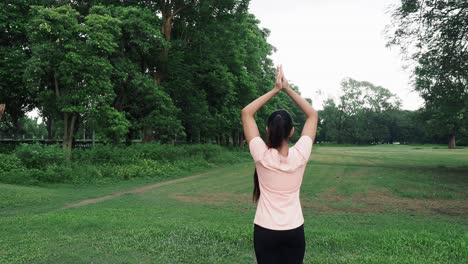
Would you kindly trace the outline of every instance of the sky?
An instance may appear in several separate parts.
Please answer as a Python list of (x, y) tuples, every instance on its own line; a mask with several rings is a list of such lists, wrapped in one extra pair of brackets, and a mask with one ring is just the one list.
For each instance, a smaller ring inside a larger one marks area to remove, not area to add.
[(401, 0), (251, 0), (250, 10), (260, 21), (260, 27), (267, 28), (271, 31), (268, 42), (278, 50), (271, 56), (275, 64), (282, 64), (285, 75), (288, 80), (298, 86), (303, 96), (312, 98), (314, 107), (322, 110), (322, 102), (329, 97), (338, 97), (340, 90), (340, 83), (343, 78), (350, 77), (359, 81), (367, 81), (386, 88), (401, 98), (403, 109), (413, 110), (417, 109), (423, 105), (423, 100), (413, 89), (410, 82), (410, 69), (403, 69), (404, 63), (397, 47), (389, 48), (385, 47), (384, 27), (390, 23), (390, 15), (388, 11), (391, 6), (396, 4)]

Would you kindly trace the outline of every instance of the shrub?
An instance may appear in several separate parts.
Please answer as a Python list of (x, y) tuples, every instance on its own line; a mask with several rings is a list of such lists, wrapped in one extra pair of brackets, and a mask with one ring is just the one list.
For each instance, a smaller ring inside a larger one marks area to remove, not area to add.
[(182, 147), (183, 146), (166, 145), (155, 143), (150, 144), (138, 144), (128, 147), (133, 150), (137, 158), (144, 159), (156, 160), (161, 161), (173, 161), (178, 159), (185, 158), (187, 154), (186, 148)]
[(73, 160), (79, 162), (84, 162), (92, 164), (105, 164), (109, 163), (113, 164), (132, 163), (135, 159), (135, 155), (130, 147), (125, 147), (106, 145), (101, 146), (96, 146), (90, 149), (77, 149), (73, 151)]
[(15, 169), (6, 172), (0, 173), (0, 181), (6, 183), (11, 184), (15, 184), (30, 185), (39, 183), (39, 179), (43, 179), (45, 171), (38, 169)]
[(55, 164), (61, 164), (65, 162), (66, 158), (66, 154), (64, 150), (55, 145), (26, 144), (22, 144), (15, 149), (14, 153), (22, 162), (26, 167), (31, 168), (45, 168), (50, 165)]
[(24, 168), (24, 166), (20, 159), (14, 155), (10, 154), (0, 154), (0, 173), (3, 172), (11, 171), (12, 170)]
[(72, 161), (67, 162), (65, 152), (57, 146), (21, 145), (11, 154), (0, 154), (0, 181), (5, 183), (24, 184), (36, 184), (41, 182), (56, 183), (71, 183), (75, 184), (88, 183), (98, 183), (139, 178), (146, 178), (169, 179), (200, 171), (213, 165), (230, 164), (237, 162), (250, 160), (248, 152), (242, 149), (229, 149), (216, 145), (167, 145), (155, 143), (151, 144), (138, 144), (126, 147), (122, 146), (97, 146), (91, 149), (73, 149)]

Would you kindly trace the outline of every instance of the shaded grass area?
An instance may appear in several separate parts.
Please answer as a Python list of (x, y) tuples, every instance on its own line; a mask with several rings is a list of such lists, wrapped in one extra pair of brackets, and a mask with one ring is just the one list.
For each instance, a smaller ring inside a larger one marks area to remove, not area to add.
[[(118, 189), (133, 187), (131, 181), (121, 185), (68, 187), (64, 185), (32, 186), (0, 185), (1, 208), (11, 213), (0, 215), (0, 263), (55, 263), (59, 262), (80, 263), (254, 263), (252, 235), (255, 207), (251, 202), (253, 163), (240, 163), (196, 179), (164, 186), (142, 193), (125, 195), (115, 199), (72, 209), (60, 209), (68, 202), (111, 192)], [(350, 147), (314, 147), (312, 158), (305, 173), (301, 196), (305, 220), (306, 248), (305, 263), (468, 263), (468, 191), (467, 174), (463, 173), (468, 150), (457, 150), (448, 154), (443, 150), (426, 149), (422, 152), (404, 146)], [(4, 196), (6, 189), (10, 189), (10, 196)]]

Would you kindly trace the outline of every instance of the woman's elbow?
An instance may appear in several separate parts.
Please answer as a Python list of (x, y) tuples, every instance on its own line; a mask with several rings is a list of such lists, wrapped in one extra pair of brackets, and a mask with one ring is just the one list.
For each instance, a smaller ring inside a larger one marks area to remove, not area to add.
[(244, 107), (241, 111), (241, 115), (244, 116), (250, 116), (252, 115), (248, 108), (246, 107)]
[(315, 109), (311, 107), (309, 110), (308, 112), (307, 110), (306, 116), (309, 118), (318, 118), (318, 113)]

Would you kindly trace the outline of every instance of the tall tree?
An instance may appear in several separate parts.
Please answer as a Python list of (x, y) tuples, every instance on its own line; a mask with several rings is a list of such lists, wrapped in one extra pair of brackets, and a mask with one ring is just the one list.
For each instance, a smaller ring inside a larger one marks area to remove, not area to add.
[[(160, 29), (161, 19), (153, 13), (150, 9), (130, 6), (128, 7), (111, 7), (107, 8), (113, 17), (120, 21), (121, 35), (118, 48), (113, 54), (111, 61), (113, 68), (112, 80), (116, 96), (112, 104), (115, 109), (125, 114), (131, 125), (127, 137), (127, 141), (133, 140), (138, 131), (142, 132), (144, 142), (151, 142), (154, 137), (166, 141), (181, 133), (181, 126), (178, 116), (178, 111), (169, 95), (164, 91), (163, 87), (152, 79), (151, 71), (160, 63), (160, 53), (167, 45)], [(115, 143), (119, 139), (114, 139)]]
[(443, 128), (448, 138), (448, 148), (456, 148), (456, 135), (460, 133), (468, 119), (468, 2), (461, 0), (439, 0), (435, 1), (409, 0), (402, 0), (400, 4), (393, 12), (393, 22), (387, 29), (389, 38), (388, 45), (400, 47), (406, 58), (416, 63), (413, 74), (415, 88), (421, 95), (426, 103), (426, 109), (433, 113), (439, 127)]
[(34, 91), (25, 86), (23, 80), (23, 73), (30, 55), (26, 33), (26, 27), (29, 17), (29, 6), (32, 4), (39, 4), (40, 1), (2, 1), (0, 4), (0, 102), (8, 104), (3, 122), (6, 132), (11, 136), (17, 135), (21, 133), (23, 129), (20, 122), (27, 112), (33, 109), (35, 105), (35, 96)]
[[(31, 43), (32, 56), (28, 63), (26, 74), (26, 80), (30, 87), (39, 91), (42, 96), (53, 101), (49, 106), (54, 106), (61, 113), (63, 121), (63, 148), (71, 152), (73, 138), (79, 119), (84, 115), (96, 115), (108, 113), (109, 109), (106, 107), (114, 97), (110, 77), (112, 67), (108, 58), (118, 46), (117, 42), (120, 35), (119, 21), (106, 14), (102, 7), (95, 7), (86, 17), (82, 17), (77, 11), (69, 6), (62, 6), (54, 8), (40, 7), (33, 7), (33, 17), (29, 23), (28, 30), (28, 36)], [(113, 117), (123, 119), (122, 114)]]

